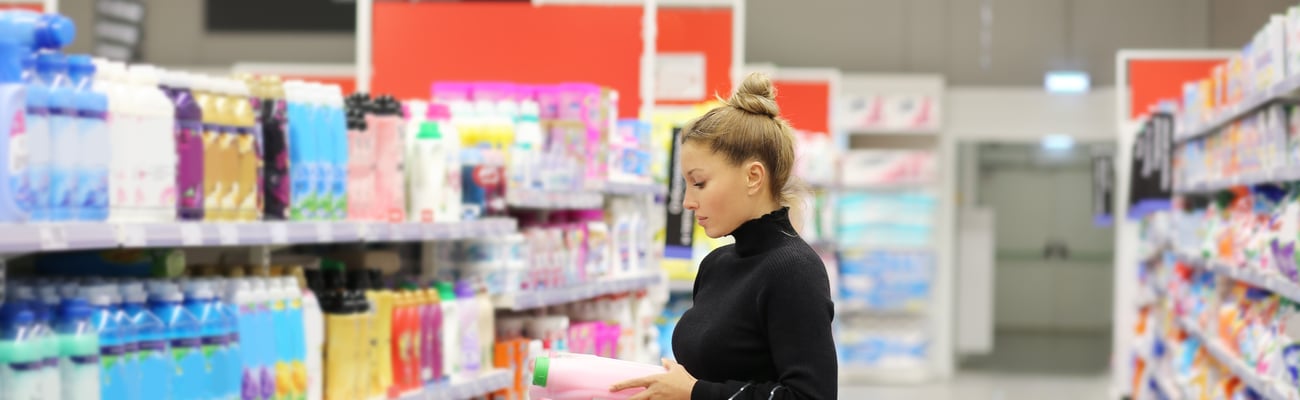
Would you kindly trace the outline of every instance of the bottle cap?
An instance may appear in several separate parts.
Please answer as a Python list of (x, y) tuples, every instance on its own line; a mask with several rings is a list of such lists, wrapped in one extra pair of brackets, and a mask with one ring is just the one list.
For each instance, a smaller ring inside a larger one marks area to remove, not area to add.
[(0, 306), (0, 326), (14, 327), (33, 324), (35, 317), (24, 301), (9, 301)]
[(96, 73), (96, 68), (89, 55), (79, 54), (68, 55), (66, 59), (68, 66), (69, 73), (73, 75), (83, 77), (88, 76), (92, 76)]
[(430, 120), (445, 121), (451, 119), (451, 110), (448, 105), (439, 103), (430, 103), (426, 113), (426, 118)]
[(63, 320), (71, 320), (88, 319), (92, 315), (93, 311), (89, 304), (86, 300), (77, 298), (71, 298), (63, 301), (60, 305), (58, 311), (59, 318)]
[(74, 41), (76, 32), (75, 25), (71, 19), (59, 14), (42, 14), (40, 21), (41, 29), (37, 30), (36, 41), (36, 45), (42, 48), (59, 49), (65, 47)]
[(67, 68), (67, 62), (65, 58), (62, 54), (55, 51), (42, 51), (37, 55), (36, 66), (38, 72), (44, 74), (65, 72)]
[(546, 387), (549, 375), (550, 358), (546, 356), (539, 356), (535, 361), (532, 383), (535, 386)]
[(441, 281), (435, 283), (436, 289), (438, 292), (439, 296), (442, 301), (448, 301), (455, 300), (456, 296), (454, 286), (451, 282)]

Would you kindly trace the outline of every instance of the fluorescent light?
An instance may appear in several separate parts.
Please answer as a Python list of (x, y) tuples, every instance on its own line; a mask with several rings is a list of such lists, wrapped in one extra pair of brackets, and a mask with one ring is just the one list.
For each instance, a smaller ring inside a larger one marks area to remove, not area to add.
[(1053, 151), (1067, 151), (1072, 149), (1075, 143), (1074, 139), (1070, 135), (1062, 134), (1050, 134), (1045, 136), (1041, 140), (1041, 146), (1044, 150)]
[(1078, 71), (1051, 71), (1046, 74), (1044, 86), (1049, 93), (1083, 93), (1088, 91), (1090, 87), (1090, 78), (1086, 72)]

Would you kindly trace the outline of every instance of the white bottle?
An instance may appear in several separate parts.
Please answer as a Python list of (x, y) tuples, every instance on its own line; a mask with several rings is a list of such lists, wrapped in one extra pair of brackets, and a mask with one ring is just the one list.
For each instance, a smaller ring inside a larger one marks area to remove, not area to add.
[[(452, 377), (460, 372), (460, 355), (461, 341), (459, 336), (462, 332), (459, 321), (459, 309), (461, 305), (453, 292), (450, 296), (442, 294), (440, 305), (442, 318), (442, 351), (444, 376)], [(440, 286), (439, 290), (449, 290)]]
[(303, 313), (306, 348), (307, 388), (306, 387), (307, 400), (323, 400), (323, 355), (325, 337), (323, 313), (315, 294), (309, 291), (303, 291)]

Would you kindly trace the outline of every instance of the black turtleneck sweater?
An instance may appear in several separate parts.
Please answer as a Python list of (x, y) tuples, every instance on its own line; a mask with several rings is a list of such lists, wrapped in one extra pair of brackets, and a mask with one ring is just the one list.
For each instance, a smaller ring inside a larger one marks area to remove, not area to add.
[(705, 257), (700, 266), (693, 293), (694, 305), (681, 318), (673, 335), (673, 349), (679, 363), (698, 380), (692, 391), (691, 400), (762, 399), (837, 399), (837, 362), (831, 327), (834, 312), (826, 269), (819, 256), (795, 231), (788, 218), (788, 209), (783, 208), (746, 222), (732, 233), (737, 243), (718, 248)]

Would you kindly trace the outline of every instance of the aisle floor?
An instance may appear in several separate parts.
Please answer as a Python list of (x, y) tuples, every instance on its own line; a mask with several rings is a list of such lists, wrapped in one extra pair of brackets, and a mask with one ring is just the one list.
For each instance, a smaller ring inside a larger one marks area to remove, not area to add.
[(1106, 399), (1109, 394), (1109, 374), (1107, 370), (1110, 351), (1109, 334), (1046, 334), (997, 332), (993, 354), (964, 360), (955, 376), (951, 381), (914, 386), (880, 386), (846, 385), (840, 388), (840, 399), (889, 400), (1033, 400), (1048, 399), (1071, 400), (1093, 400)]

